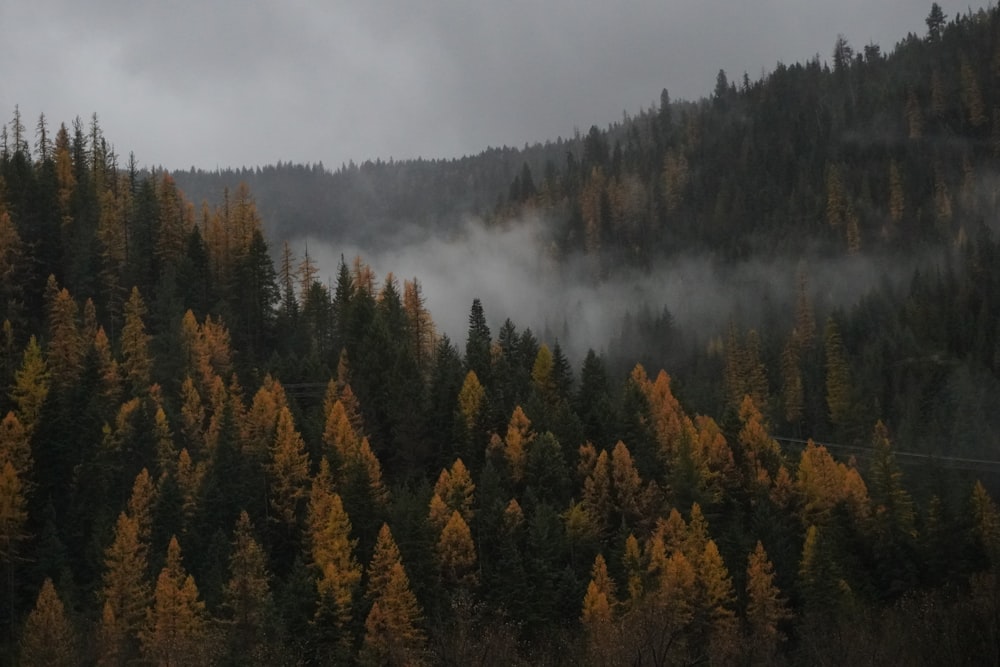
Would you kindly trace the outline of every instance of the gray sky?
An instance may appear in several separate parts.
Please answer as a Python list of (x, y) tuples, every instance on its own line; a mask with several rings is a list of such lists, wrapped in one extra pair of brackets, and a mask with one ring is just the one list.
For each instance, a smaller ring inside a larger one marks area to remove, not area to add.
[[(134, 150), (140, 164), (173, 168), (259, 165), (278, 161), (323, 162), (329, 167), (370, 158), (455, 157), (492, 146), (524, 144), (572, 135), (575, 127), (603, 126), (654, 104), (665, 86), (674, 98), (696, 99), (710, 93), (720, 67), (735, 81), (746, 71), (754, 80), (777, 63), (805, 61), (818, 52), (827, 60), (839, 32), (858, 50), (871, 41), (888, 51), (909, 32), (925, 34), (929, 0), (576, 0), (473, 2), (466, 0), (286, 0), (147, 2), (143, 0), (0, 0), (0, 118), (9, 119), (17, 103), (31, 131), (41, 111), (54, 125), (97, 112), (106, 136), (122, 155)], [(949, 18), (969, 8), (969, 2), (939, 1)]]

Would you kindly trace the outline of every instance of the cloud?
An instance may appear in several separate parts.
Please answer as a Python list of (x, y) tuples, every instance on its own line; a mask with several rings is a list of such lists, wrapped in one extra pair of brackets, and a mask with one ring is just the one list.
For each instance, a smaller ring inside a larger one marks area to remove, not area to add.
[(391, 271), (398, 280), (418, 278), (436, 326), (462, 348), (467, 334), (469, 312), (473, 299), (480, 298), (494, 337), (507, 317), (521, 330), (530, 327), (536, 336), (551, 344), (557, 338), (572, 360), (580, 361), (589, 348), (606, 352), (610, 341), (620, 335), (625, 313), (636, 315), (645, 309), (657, 315), (667, 307), (681, 331), (691, 340), (703, 341), (721, 334), (732, 319), (742, 327), (778, 326), (780, 335), (791, 328), (799, 267), (805, 272), (817, 316), (823, 318), (835, 308), (852, 306), (874, 286), (902, 284), (926, 257), (888, 265), (879, 257), (828, 257), (782, 258), (726, 264), (704, 254), (665, 258), (649, 271), (621, 267), (609, 279), (598, 280), (585, 257), (556, 262), (546, 251), (546, 223), (541, 218), (531, 217), (500, 227), (488, 228), (479, 220), (468, 220), (458, 233), (447, 236), (425, 236), (387, 248), (369, 244), (337, 246), (315, 238), (301, 239), (291, 245), (300, 257), (306, 248), (324, 280), (333, 286), (342, 254), (349, 264), (358, 255), (372, 267), (380, 281)]
[[(454, 157), (501, 145), (514, 145), (571, 136), (575, 127), (603, 126), (656, 101), (665, 86), (675, 99), (709, 95), (719, 68), (736, 81), (746, 70), (753, 79), (780, 60), (788, 63), (828, 55), (839, 32), (858, 48), (873, 40), (887, 51), (910, 30), (922, 35), (928, 6), (914, 0), (820, 2), (689, 0), (631, 0), (625, 3), (552, 1), (469, 4), (457, 0), (334, 2), (153, 2), (40, 0), (30, 3), (7, 2), (0, 13), (0, 46), (4, 75), (0, 111), (19, 105), (28, 119), (43, 111), (54, 123), (98, 112), (108, 137), (122, 152), (135, 151), (140, 162), (173, 168), (258, 165), (282, 161), (338, 163), (371, 158)], [(944, 2), (948, 15), (965, 10), (965, 5)]]

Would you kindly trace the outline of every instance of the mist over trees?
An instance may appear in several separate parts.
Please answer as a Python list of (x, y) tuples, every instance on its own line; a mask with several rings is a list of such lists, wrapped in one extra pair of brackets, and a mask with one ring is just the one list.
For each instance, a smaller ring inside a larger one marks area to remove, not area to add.
[[(988, 664), (997, 662), (999, 511), (1000, 243), (995, 237), (1000, 149), (1000, 9), (947, 18), (934, 4), (925, 36), (909, 35), (889, 53), (838, 38), (829, 60), (779, 67), (756, 82), (719, 73), (709, 99), (660, 104), (569, 140), (453, 160), (364, 163), (329, 172), (320, 165), (169, 174), (118, 156), (94, 116), (57, 127), (13, 113), (0, 138), (0, 657), (1, 664), (818, 664)], [(458, 333), (436, 322), (427, 281), (347, 253), (327, 269), (299, 238), (350, 248), (401, 247), (421, 234), (468, 243), (473, 224), (483, 245), (504, 237), (534, 248), (564, 280), (624, 304), (588, 343), (577, 319), (537, 322), (528, 306), (496, 321), (485, 298), (465, 301)], [(665, 275), (694, 260), (689, 278), (667, 291)], [(528, 226), (531, 234), (491, 237)]]

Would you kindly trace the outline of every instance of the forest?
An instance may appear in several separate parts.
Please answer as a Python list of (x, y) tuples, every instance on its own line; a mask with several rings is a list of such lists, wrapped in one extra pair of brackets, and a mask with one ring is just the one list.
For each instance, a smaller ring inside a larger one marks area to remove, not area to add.
[[(0, 140), (0, 665), (686, 665), (995, 664), (1000, 662), (1000, 444), (1000, 242), (997, 238), (1000, 152), (1000, 8), (948, 18), (934, 4), (923, 36), (909, 35), (890, 52), (837, 39), (828, 64), (817, 58), (736, 83), (720, 72), (710, 98), (675, 103), (664, 90), (659, 106), (566, 140), (442, 161), (367, 162), (330, 172), (318, 164), (173, 174), (118, 155), (95, 115), (54, 126), (44, 115), (30, 122), (15, 108)], [(586, 282), (605, 284), (635, 270), (653, 272), (697, 251), (722, 273), (751, 261), (786, 267), (760, 299), (718, 316), (720, 327), (692, 326), (658, 303), (629, 314), (579, 359), (565, 350), (567, 332), (493, 321), (483, 300), (468, 303), (467, 329), (449, 337), (432, 318), (420, 277), (379, 276), (363, 256), (342, 258), (329, 277), (296, 239), (391, 245), (403, 227), (452, 233), (471, 218), (487, 228), (507, 228), (529, 218), (545, 229), (544, 250), (558, 265), (584, 267)], [(882, 277), (858, 284), (850, 299), (830, 297), (828, 264), (846, 271), (862, 265), (883, 267)]]

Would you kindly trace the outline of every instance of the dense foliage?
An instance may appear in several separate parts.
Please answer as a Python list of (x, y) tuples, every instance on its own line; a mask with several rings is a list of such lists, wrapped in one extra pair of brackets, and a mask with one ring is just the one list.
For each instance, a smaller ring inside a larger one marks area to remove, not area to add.
[[(887, 56), (871, 45), (860, 55), (839, 39), (832, 71), (814, 60), (735, 87), (721, 73), (712, 99), (695, 104), (669, 104), (573, 141), (457, 161), (353, 166), (336, 173), (286, 166), (239, 175), (254, 184), (272, 172), (340, 183), (326, 195), (361, 218), (380, 205), (376, 231), (408, 211), (413, 224), (479, 210), (494, 223), (532, 211), (549, 220), (560, 254), (589, 254), (602, 275), (682, 248), (709, 247), (725, 258), (819, 251), (899, 260), (921, 249), (932, 259), (905, 284), (879, 284), (846, 310), (816, 305), (807, 262), (796, 268), (793, 304), (700, 336), (674, 330), (669, 315), (640, 315), (622, 333), (615, 360), (591, 352), (575, 368), (558, 345), (508, 321), (494, 333), (480, 301), (472, 302), (465, 342), (438, 335), (418, 282), (376, 276), (361, 258), (340, 264), (335, 285), (323, 285), (309, 256), (297, 259), (286, 242), (272, 254), (268, 240), (303, 232), (266, 225), (248, 185), (235, 185), (198, 211), (170, 175), (121, 164), (94, 118), (55, 131), (39, 117), (32, 142), (18, 110), (4, 129), (0, 176), (0, 530), (2, 655), (9, 664), (778, 664), (989, 664), (999, 661), (996, 616), (1000, 607), (1000, 512), (992, 498), (1000, 366), (1000, 244), (992, 238), (1000, 120), (1000, 11), (993, 9), (948, 21), (932, 10), (926, 38), (909, 37)], [(566, 162), (533, 168), (529, 164), (556, 150)], [(346, 182), (378, 173), (361, 196)], [(395, 197), (372, 195), (393, 182)], [(672, 374), (652, 368), (669, 357)], [(450, 208), (450, 196), (474, 196)]]

